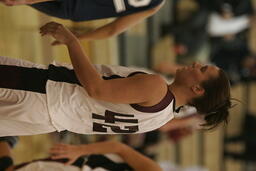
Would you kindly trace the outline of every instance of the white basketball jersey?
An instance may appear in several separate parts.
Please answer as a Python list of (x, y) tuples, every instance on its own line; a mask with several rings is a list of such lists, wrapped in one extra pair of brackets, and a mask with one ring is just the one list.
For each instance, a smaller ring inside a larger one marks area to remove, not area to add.
[[(132, 133), (138, 133), (147, 132), (159, 128), (174, 117), (174, 97), (169, 90), (164, 99), (158, 104), (151, 107), (144, 107), (133, 104), (121, 104), (111, 103), (104, 101), (96, 100), (90, 97), (84, 88), (80, 85), (74, 83), (62, 82), (52, 80), (48, 80), (46, 88), (47, 92), (47, 101), (50, 117), (54, 126), (58, 131), (67, 130), (82, 134), (109, 134)], [(120, 66), (95, 65), (96, 69), (106, 79), (113, 77), (126, 77), (139, 70)]]

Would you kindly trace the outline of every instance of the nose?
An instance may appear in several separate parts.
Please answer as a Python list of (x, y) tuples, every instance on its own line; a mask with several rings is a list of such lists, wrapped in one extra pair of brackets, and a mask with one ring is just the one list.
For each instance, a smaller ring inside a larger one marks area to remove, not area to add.
[(195, 62), (193, 62), (192, 67), (195, 68), (203, 66), (200, 64), (202, 63)]

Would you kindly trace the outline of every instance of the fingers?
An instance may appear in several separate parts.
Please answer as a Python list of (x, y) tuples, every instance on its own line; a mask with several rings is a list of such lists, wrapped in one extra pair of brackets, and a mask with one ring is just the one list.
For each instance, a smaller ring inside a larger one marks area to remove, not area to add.
[(53, 159), (57, 159), (68, 158), (68, 152), (67, 154), (68, 149), (67, 146), (69, 145), (62, 144), (58, 144), (56, 145), (50, 149), (50, 154), (52, 155), (51, 158)]
[(43, 36), (48, 34), (53, 35), (54, 35), (59, 28), (64, 27), (60, 24), (55, 22), (50, 22), (46, 24), (40, 28), (40, 34)]
[(69, 152), (68, 147), (69, 146), (62, 144), (58, 144), (54, 146), (50, 149), (49, 153), (50, 151), (50, 154), (54, 155), (58, 155), (56, 156), (61, 155), (62, 155), (66, 154), (64, 155), (68, 154), (68, 150)]
[(62, 159), (67, 158), (69, 157), (65, 154), (60, 154), (56, 155), (52, 155), (51, 158), (52, 159)]
[(27, 4), (26, 0), (1, 0), (0, 2), (2, 2), (6, 5), (8, 6), (21, 5)]
[(58, 41), (55, 41), (50, 44), (53, 46), (60, 45), (62, 44)]
[(12, 0), (1, 0), (1, 2), (8, 6), (13, 6), (14, 5), (14, 1)]
[(64, 164), (66, 165), (70, 165), (75, 162), (75, 159), (70, 159), (69, 161)]

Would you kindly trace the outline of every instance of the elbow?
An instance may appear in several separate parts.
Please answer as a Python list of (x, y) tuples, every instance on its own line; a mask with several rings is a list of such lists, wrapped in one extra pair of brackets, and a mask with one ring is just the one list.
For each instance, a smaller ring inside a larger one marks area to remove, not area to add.
[(81, 82), (89, 97), (96, 99), (100, 99), (98, 100), (102, 99), (103, 96), (105, 91), (104, 86), (105, 88), (104, 80), (101, 80), (101, 79), (97, 81), (93, 81), (92, 83), (88, 83), (88, 82), (83, 84), (82, 82)]
[(115, 20), (115, 21), (110, 24), (109, 25), (108, 29), (107, 30), (107, 34), (106, 32), (107, 37), (112, 37), (118, 35), (126, 30), (127, 28), (122, 26), (118, 21), (118, 19)]
[(108, 30), (107, 37), (111, 37), (115, 36), (119, 34), (118, 29), (115, 25), (114, 26), (113, 25), (109, 31)]
[(105, 91), (100, 88), (96, 88), (98, 87), (94, 86), (90, 88), (87, 87), (86, 89), (88, 96), (94, 99), (100, 100), (104, 100), (103, 99), (104, 92), (102, 91)]
[(89, 97), (97, 99), (95, 98), (98, 98), (99, 94), (98, 90), (96, 88), (92, 88), (86, 87), (86, 90)]

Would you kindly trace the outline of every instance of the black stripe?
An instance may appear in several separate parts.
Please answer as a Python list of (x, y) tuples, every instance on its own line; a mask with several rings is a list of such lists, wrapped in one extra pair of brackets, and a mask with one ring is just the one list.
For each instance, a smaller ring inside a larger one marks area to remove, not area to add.
[(93, 170), (94, 169), (98, 167), (101, 167), (107, 170), (116, 171), (129, 171), (133, 170), (128, 164), (124, 163), (116, 163), (103, 155), (90, 155), (87, 162), (86, 161), (86, 165), (90, 166)]
[(32, 68), (20, 67), (18, 66), (0, 65), (0, 88), (5, 88), (19, 90), (31, 91), (41, 93), (46, 93), (46, 89), (45, 87), (47, 79), (48, 73), (48, 71), (44, 69)]
[[(49, 64), (49, 79), (53, 81), (59, 82), (63, 82), (77, 84), (81, 86), (81, 84), (78, 79), (73, 69), (72, 70), (65, 67), (59, 66), (55, 66), (51, 64), (50, 66)], [(103, 76), (101, 77), (105, 80), (107, 80), (122, 78), (126, 78), (121, 76), (113, 74), (114, 75), (108, 76)], [(133, 72), (128, 75), (128, 77), (133, 76), (137, 74), (147, 74), (143, 72)]]
[[(34, 162), (40, 162), (38, 161), (47, 162), (52, 162), (63, 163), (63, 164), (69, 161), (67, 160), (69, 159), (64, 158), (66, 159), (57, 159), (46, 158), (42, 159), (34, 160), (32, 161), (19, 164), (14, 167), (15, 169), (19, 169), (24, 167)], [(72, 165), (77, 167), (82, 168), (85, 161), (84, 158), (80, 157), (73, 163), (72, 164)]]
[[(174, 96), (171, 91), (167, 88), (167, 92), (164, 98), (157, 104), (153, 106), (148, 106), (150, 107), (143, 106), (136, 104), (131, 104), (131, 107), (138, 111), (143, 112), (149, 113), (153, 113), (161, 111), (165, 109), (172, 101), (173, 99), (175, 103), (175, 99)], [(174, 107), (176, 106), (174, 106), (173, 109), (175, 109)]]
[(81, 86), (81, 84), (77, 78), (75, 73), (74, 70), (69, 69), (65, 67), (57, 66), (53, 66), (55, 65), (50, 64), (48, 69), (49, 71), (49, 80), (55, 81), (58, 82), (64, 82), (73, 84), (77, 84)]

